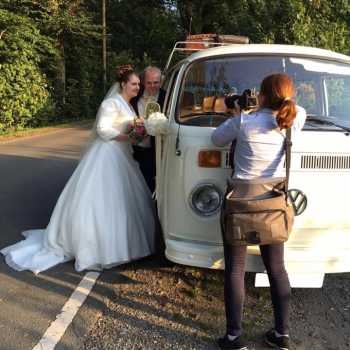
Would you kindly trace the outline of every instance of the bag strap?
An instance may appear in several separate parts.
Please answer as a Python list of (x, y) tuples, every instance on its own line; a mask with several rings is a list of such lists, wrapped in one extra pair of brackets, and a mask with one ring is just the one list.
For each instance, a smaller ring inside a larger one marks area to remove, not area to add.
[(231, 176), (231, 178), (234, 172), (234, 155), (237, 139), (236, 139), (232, 141), (229, 153), (229, 165), (232, 169), (233, 171)]
[(291, 128), (287, 129), (286, 132), (285, 148), (286, 156), (286, 179), (285, 192), (287, 192), (288, 191), (289, 175), (290, 168), (291, 154), (292, 141), (291, 140)]
[[(286, 177), (285, 192), (287, 192), (288, 191), (289, 177), (290, 168), (291, 154), (292, 141), (291, 140), (291, 128), (290, 128), (286, 130), (285, 150), (286, 154)], [(237, 139), (236, 139), (232, 142), (229, 154), (229, 164), (233, 170), (231, 178), (234, 173), (234, 155)]]

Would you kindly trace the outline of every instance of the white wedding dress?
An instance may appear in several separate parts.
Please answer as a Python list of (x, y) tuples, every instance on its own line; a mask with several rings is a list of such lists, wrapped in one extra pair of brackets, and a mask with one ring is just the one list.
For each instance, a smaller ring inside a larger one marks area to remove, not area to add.
[(121, 96), (117, 94), (102, 103), (96, 128), (98, 135), (80, 162), (60, 196), (46, 230), (34, 230), (22, 232), (26, 239), (1, 251), (4, 255), (9, 266), (19, 271), (28, 270), (38, 273), (63, 262), (75, 259), (75, 268), (79, 271), (96, 267), (107, 268), (149, 255), (153, 253), (153, 241), (155, 225), (155, 206), (138, 164), (133, 158), (132, 143), (112, 140), (120, 132), (125, 132), (128, 123), (136, 116)]

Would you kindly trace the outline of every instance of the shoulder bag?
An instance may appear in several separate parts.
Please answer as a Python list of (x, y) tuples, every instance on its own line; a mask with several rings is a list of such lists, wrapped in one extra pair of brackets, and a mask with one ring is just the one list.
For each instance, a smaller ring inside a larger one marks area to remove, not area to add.
[(286, 140), (285, 144), (286, 152), (286, 178), (269, 178), (239, 179), (229, 178), (227, 181), (227, 190), (221, 212), (221, 226), (227, 242), (230, 245), (261, 245), (279, 243), (287, 241), (294, 221), (294, 213), (293, 206), (287, 202), (287, 195), (290, 163), (291, 143), (291, 129), (286, 131)]

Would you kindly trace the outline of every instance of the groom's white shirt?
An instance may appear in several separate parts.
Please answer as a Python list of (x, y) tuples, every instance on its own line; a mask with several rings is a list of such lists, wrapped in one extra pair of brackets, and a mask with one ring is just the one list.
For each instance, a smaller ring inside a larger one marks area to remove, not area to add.
[[(146, 93), (146, 91), (140, 98), (137, 104), (139, 115), (141, 118), (145, 118), (146, 112), (146, 107), (149, 102), (157, 102), (159, 95), (159, 90), (154, 96), (153, 98), (146, 98), (144, 97)], [(138, 145), (146, 148), (151, 147), (151, 142), (149, 137), (147, 137), (143, 142)]]

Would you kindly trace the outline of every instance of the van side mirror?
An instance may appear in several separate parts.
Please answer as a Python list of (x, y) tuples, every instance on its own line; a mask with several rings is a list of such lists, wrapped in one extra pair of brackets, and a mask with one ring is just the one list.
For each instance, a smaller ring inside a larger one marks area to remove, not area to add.
[(156, 112), (161, 112), (161, 109), (159, 104), (154, 102), (149, 102), (146, 107), (146, 111), (145, 115), (146, 119), (148, 119), (151, 113)]

